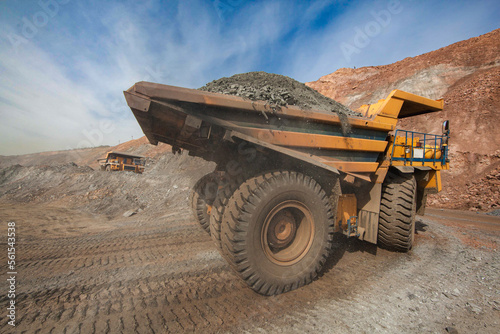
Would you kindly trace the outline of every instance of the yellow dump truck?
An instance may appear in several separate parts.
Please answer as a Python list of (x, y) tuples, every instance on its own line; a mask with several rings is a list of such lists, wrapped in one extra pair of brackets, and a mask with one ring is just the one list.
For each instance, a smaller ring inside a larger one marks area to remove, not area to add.
[(101, 170), (110, 171), (131, 171), (137, 173), (143, 173), (144, 171), (145, 157), (137, 155), (133, 155), (128, 153), (113, 151), (107, 153), (106, 158), (96, 160), (99, 162)]
[(449, 168), (448, 149), (449, 123), (445, 122), (441, 134), (428, 134), (397, 129), (398, 119), (442, 110), (444, 101), (428, 99), (398, 90), (393, 90), (385, 100), (359, 108), (360, 116), (340, 117), (332, 112), (300, 109), (293, 106), (279, 107), (238, 97), (140, 81), (123, 94), (150, 143), (164, 142), (172, 145), (174, 151), (185, 148), (190, 154), (217, 163), (216, 171), (199, 180), (190, 199), (199, 221), (210, 233), (219, 251), (248, 285), (259, 294), (273, 295), (292, 290), (309, 283), (317, 276), (332, 248), (333, 233), (338, 232), (396, 251), (407, 251), (412, 248), (415, 230), (415, 215), (424, 213), (427, 195), (441, 191), (440, 172)]

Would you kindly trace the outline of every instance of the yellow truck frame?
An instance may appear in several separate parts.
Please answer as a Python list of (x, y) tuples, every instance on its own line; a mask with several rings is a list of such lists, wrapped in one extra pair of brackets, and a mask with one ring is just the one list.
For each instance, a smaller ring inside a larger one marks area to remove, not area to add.
[(144, 156), (134, 155), (128, 153), (115, 151), (111, 151), (106, 154), (106, 158), (96, 160), (99, 162), (101, 170), (106, 171), (131, 171), (140, 174), (144, 172), (144, 162), (145, 158)]
[(398, 90), (392, 91), (387, 98), (358, 108), (359, 116), (341, 117), (333, 112), (274, 106), (262, 101), (252, 101), (238, 97), (146, 82), (138, 82), (123, 94), (150, 143), (164, 142), (172, 145), (174, 153), (186, 148), (191, 154), (217, 163), (216, 171), (203, 178), (195, 185), (191, 201), (198, 221), (211, 235), (217, 248), (249, 286), (257, 292), (266, 295), (279, 294), (311, 282), (320, 270), (331, 249), (332, 233), (337, 232), (397, 251), (407, 251), (412, 248), (415, 230), (415, 214), (424, 214), (427, 195), (441, 191), (440, 171), (449, 169), (448, 144), (450, 122), (444, 122), (442, 134), (430, 134), (397, 129), (399, 119), (443, 110), (443, 100), (433, 100)]

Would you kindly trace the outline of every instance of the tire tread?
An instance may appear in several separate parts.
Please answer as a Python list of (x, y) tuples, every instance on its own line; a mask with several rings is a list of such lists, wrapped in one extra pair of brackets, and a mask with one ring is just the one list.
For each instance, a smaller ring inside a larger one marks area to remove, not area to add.
[[(334, 220), (329, 198), (319, 184), (313, 179), (300, 173), (289, 171), (274, 171), (259, 175), (249, 179), (237, 189), (228, 201), (223, 218), (220, 236), (223, 255), (244, 281), (255, 291), (264, 295), (273, 295), (296, 289), (311, 282), (315, 278), (325, 262), (331, 248)], [(310, 189), (315, 193), (326, 209), (328, 220), (328, 237), (327, 244), (322, 250), (314, 269), (306, 275), (297, 278), (296, 282), (279, 284), (267, 282), (265, 277), (260, 277), (258, 272), (253, 268), (249, 261), (249, 256), (245, 236), (246, 231), (250, 228), (249, 223), (252, 213), (252, 209), (255, 209), (259, 201), (270, 191), (284, 184), (298, 184)]]
[(416, 209), (416, 181), (413, 174), (400, 174), (390, 171), (383, 185), (382, 191), (379, 220), (378, 243), (381, 247), (396, 251), (405, 252), (409, 251), (413, 245), (413, 240)]

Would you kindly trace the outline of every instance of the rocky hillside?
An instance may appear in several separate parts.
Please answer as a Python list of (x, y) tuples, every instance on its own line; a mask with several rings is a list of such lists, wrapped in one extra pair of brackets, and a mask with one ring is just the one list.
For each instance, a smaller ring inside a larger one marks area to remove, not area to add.
[[(190, 189), (197, 180), (214, 169), (215, 165), (198, 158), (189, 157), (187, 152), (175, 155), (171, 153), (171, 146), (164, 144), (156, 146), (150, 145), (146, 138), (142, 137), (113, 147), (105, 146), (85, 149), (38, 153), (18, 156), (0, 156), (0, 198), (3, 202), (24, 203), (38, 203), (60, 207), (75, 208), (84, 212), (103, 215), (111, 219), (125, 213), (129, 214), (140, 213), (147, 216), (156, 217), (165, 213), (168, 208), (174, 208), (186, 203)], [(97, 159), (105, 157), (107, 151), (121, 151), (148, 157), (144, 174), (106, 172), (99, 169)]]
[(399, 89), (434, 99), (443, 98), (446, 103), (443, 112), (423, 115), (406, 119), (400, 123), (400, 127), (411, 130), (440, 133), (442, 120), (450, 119), (452, 134), (451, 143), (451, 170), (443, 173), (444, 192), (429, 199), (432, 205), (454, 208), (467, 208), (487, 211), (500, 207), (500, 134), (497, 124), (500, 118), (500, 28), (487, 34), (464, 41), (412, 58), (407, 58), (390, 65), (367, 67), (355, 69), (343, 68), (307, 84), (321, 93), (344, 104), (354, 110), (363, 104), (369, 104), (386, 97), (393, 89)]
[[(131, 214), (138, 213), (152, 217), (164, 214), (169, 208), (175, 208), (186, 203), (190, 189), (197, 180), (214, 169), (215, 165), (198, 158), (188, 156), (187, 152), (175, 155), (169, 152), (170, 147), (166, 145), (152, 146), (142, 138), (113, 147), (102, 147), (80, 150), (41, 153), (14, 157), (0, 157), (0, 198), (3, 202), (40, 204), (77, 209), (87, 213), (103, 215), (111, 219), (127, 212)], [(144, 175), (128, 172), (108, 172), (100, 170), (94, 158), (103, 157), (108, 150), (119, 150), (148, 156)]]

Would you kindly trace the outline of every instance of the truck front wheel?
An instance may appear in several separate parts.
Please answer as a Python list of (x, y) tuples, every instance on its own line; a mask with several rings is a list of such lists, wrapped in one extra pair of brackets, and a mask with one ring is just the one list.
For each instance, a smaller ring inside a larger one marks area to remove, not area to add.
[(400, 174), (396, 172), (390, 171), (387, 176), (382, 187), (382, 195), (380, 209), (378, 236), (378, 243), (381, 247), (395, 251), (406, 252), (412, 248), (414, 239), (415, 227), (416, 205), (416, 192), (417, 188), (415, 178), (413, 174)]
[(249, 179), (238, 188), (230, 199), (222, 220), (221, 229), (222, 250), (232, 266), (253, 290), (264, 295), (274, 295), (289, 291), (309, 283), (315, 278), (325, 262), (331, 248), (334, 220), (331, 206), (325, 192), (315, 180), (298, 172), (279, 171), (265, 174)]

